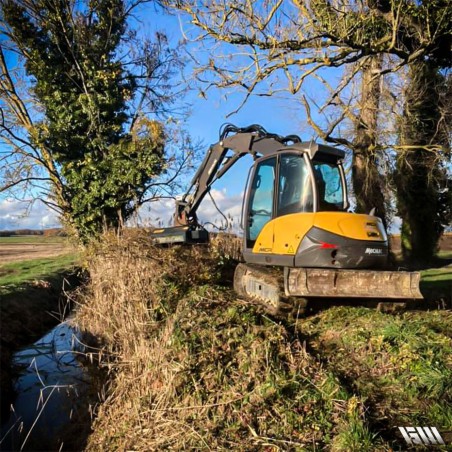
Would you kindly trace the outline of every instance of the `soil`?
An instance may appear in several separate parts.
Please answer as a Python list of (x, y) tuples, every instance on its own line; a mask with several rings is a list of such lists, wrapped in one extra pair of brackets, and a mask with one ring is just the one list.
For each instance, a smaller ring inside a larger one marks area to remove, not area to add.
[(53, 257), (65, 254), (71, 249), (69, 245), (65, 243), (0, 243), (0, 263), (3, 264), (25, 260)]
[(444, 251), (451, 251), (452, 249), (452, 233), (446, 233), (448, 234), (444, 234), (441, 239), (439, 244), (439, 248)]

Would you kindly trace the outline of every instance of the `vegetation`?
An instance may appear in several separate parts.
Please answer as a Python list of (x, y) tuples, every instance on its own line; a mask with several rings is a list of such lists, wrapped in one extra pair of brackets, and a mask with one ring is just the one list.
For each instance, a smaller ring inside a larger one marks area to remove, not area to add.
[(94, 422), (86, 450), (214, 449), (219, 450), (269, 448), (279, 450), (303, 450), (370, 451), (399, 450), (404, 444), (394, 428), (398, 425), (436, 425), (441, 430), (451, 429), (452, 319), (450, 311), (408, 312), (396, 316), (361, 307), (333, 307), (302, 319), (282, 320), (274, 319), (247, 302), (236, 298), (229, 287), (231, 244), (218, 238), (208, 247), (152, 248), (145, 237), (118, 238), (110, 236), (93, 251), (89, 260), (91, 281), (77, 312), (77, 320), (90, 336), (96, 336), (101, 366), (109, 370), (108, 391)]
[(337, 377), (355, 394), (359, 394), (369, 407), (367, 415), (370, 426), (388, 436), (395, 425), (434, 425), (443, 430), (448, 430), (452, 425), (451, 399), (452, 395), (452, 366), (451, 355), (452, 339), (451, 335), (452, 317), (449, 312), (409, 312), (396, 317), (362, 308), (338, 307), (312, 317), (302, 322), (303, 331), (307, 336), (314, 352)]
[[(450, 310), (452, 279), (451, 268), (432, 269), (423, 273), (422, 290), (428, 293), (435, 311), (382, 312), (358, 306), (316, 306), (307, 318), (275, 319), (248, 301), (237, 299), (230, 287), (234, 248), (217, 237), (209, 246), (156, 249), (141, 234), (112, 235), (142, 204), (176, 181), (189, 157), (186, 153), (178, 160), (167, 157), (168, 131), (161, 120), (174, 100), (172, 72), (181, 68), (179, 54), (169, 48), (165, 34), (157, 33), (153, 41), (141, 40), (130, 26), (133, 11), (147, 0), (84, 0), (80, 1), (0, 0), (1, 31), (7, 38), (0, 49), (0, 138), (9, 148), (0, 154), (0, 192), (33, 194), (61, 213), (65, 223), (83, 242), (91, 242), (86, 257), (90, 280), (78, 300), (77, 320), (94, 346), (88, 354), (110, 373), (87, 446), (87, 450), (242, 449), (365, 451), (400, 449), (403, 445), (394, 428), (399, 425), (434, 425), (440, 430), (452, 430), (452, 318)], [(273, 95), (274, 86), (287, 88), (292, 95), (302, 92), (303, 81), (313, 73), (327, 92), (318, 103), (302, 95), (308, 122), (316, 134), (327, 141), (353, 149), (352, 178), (359, 212), (375, 208), (388, 219), (395, 198), (388, 199), (383, 177), (393, 177), (397, 191), (397, 208), (403, 219), (402, 248), (409, 265), (429, 261), (436, 253), (438, 240), (452, 216), (450, 178), (445, 163), (450, 157), (450, 78), (452, 11), (446, 0), (364, 0), (356, 3), (339, 0), (244, 2), (161, 1), (190, 15), (210, 53), (193, 71), (204, 87), (242, 87), (249, 94)], [(36, 337), (68, 313), (59, 301), (78, 256), (70, 253), (57, 258), (30, 260), (0, 266), (2, 369), (9, 368), (13, 350)], [(324, 70), (343, 67), (340, 82), (332, 87)], [(330, 123), (319, 125), (311, 111), (312, 104), (328, 114)], [(165, 182), (156, 180), (176, 162), (176, 168)], [(228, 49), (226, 64), (212, 41)], [(21, 243), (21, 238), (0, 238), (1, 243)], [(11, 382), (10, 375), (0, 374), (2, 386)], [(402, 90), (394, 82), (396, 71), (401, 75)], [(344, 122), (351, 132), (337, 134)], [(186, 148), (192, 143), (179, 131)], [(237, 56), (228, 50), (240, 46)]]
[[(128, 19), (139, 2), (129, 5), (124, 0), (106, 0), (75, 2), (19, 1), (3, 0), (0, 4), (4, 25), (3, 32), (9, 37), (12, 50), (5, 54), (3, 43), (0, 52), (2, 106), (1, 137), (10, 149), (2, 158), (7, 164), (2, 172), (1, 191), (20, 188), (35, 195), (37, 188), (42, 192), (41, 200), (62, 214), (62, 219), (70, 229), (85, 241), (105, 228), (118, 227), (142, 204), (153, 181), (165, 168), (163, 125), (154, 119), (171, 103), (170, 75), (178, 63), (176, 53), (169, 49), (164, 34), (157, 34), (155, 42), (134, 40), (128, 25)], [(33, 105), (20, 96), (22, 86), (16, 72), (9, 67), (16, 52), (25, 60), (25, 70), (31, 81)]]

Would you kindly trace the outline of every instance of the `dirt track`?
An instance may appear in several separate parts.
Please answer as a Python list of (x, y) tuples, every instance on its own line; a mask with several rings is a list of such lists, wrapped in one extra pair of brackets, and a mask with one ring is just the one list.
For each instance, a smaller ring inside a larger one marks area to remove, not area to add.
[(0, 243), (0, 265), (3, 264), (25, 260), (58, 256), (70, 252), (72, 247), (65, 243)]

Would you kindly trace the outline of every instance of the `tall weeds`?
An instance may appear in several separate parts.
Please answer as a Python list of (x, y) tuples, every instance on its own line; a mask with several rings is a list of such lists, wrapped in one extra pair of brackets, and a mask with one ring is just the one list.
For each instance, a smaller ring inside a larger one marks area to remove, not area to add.
[(288, 329), (234, 296), (232, 292), (219, 285), (221, 273), (232, 254), (219, 238), (207, 247), (152, 248), (147, 237), (121, 238), (108, 237), (93, 251), (89, 259), (91, 278), (90, 288), (77, 311), (78, 322), (84, 329), (97, 336), (104, 349), (102, 362), (110, 371), (110, 384), (105, 402), (101, 405), (88, 446), (88, 450), (154, 450), (171, 449), (254, 450), (258, 447), (293, 450), (313, 449), (330, 444), (335, 433), (340, 434), (349, 417), (366, 444), (372, 442), (364, 424), (363, 410), (359, 400), (353, 396), (351, 405), (339, 382), (308, 354), (294, 329)]

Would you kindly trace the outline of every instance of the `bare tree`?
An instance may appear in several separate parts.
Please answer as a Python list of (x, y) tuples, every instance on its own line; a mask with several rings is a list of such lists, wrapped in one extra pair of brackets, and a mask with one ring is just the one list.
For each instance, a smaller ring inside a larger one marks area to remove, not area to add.
[[(34, 139), (37, 135), (38, 131), (32, 117), (39, 114), (35, 100), (31, 99), (23, 80), (21, 80), (24, 71), (18, 66), (10, 70), (7, 64), (5, 56), (5, 46), (3, 41), (0, 51), (0, 139), (6, 146), (0, 151), (1, 158), (0, 176), (2, 183), (0, 187), (0, 192), (7, 192), (11, 195), (19, 191), (22, 195), (26, 193), (41, 197), (46, 204), (53, 209), (64, 209), (63, 184), (55, 162), (49, 151), (43, 143), (37, 143)], [(10, 50), (10, 59), (17, 59), (17, 53)]]
[(384, 72), (393, 71), (407, 64), (428, 56), (445, 63), (450, 59), (451, 27), (451, 13), (447, 0), (435, 0), (419, 5), (410, 0), (363, 0), (359, 1), (337, 0), (315, 0), (288, 2), (283, 0), (232, 2), (217, 0), (206, 2), (194, 0), (163, 0), (164, 5), (186, 13), (196, 29), (187, 31), (187, 36), (199, 42), (208, 49), (214, 48), (208, 61), (199, 61), (198, 77), (212, 85), (223, 87), (240, 87), (248, 94), (270, 93), (276, 77), (287, 80), (286, 88), (292, 93), (299, 92), (306, 77), (324, 68), (337, 67), (356, 62), (367, 56), (386, 54), (396, 56), (391, 66), (385, 68)]

